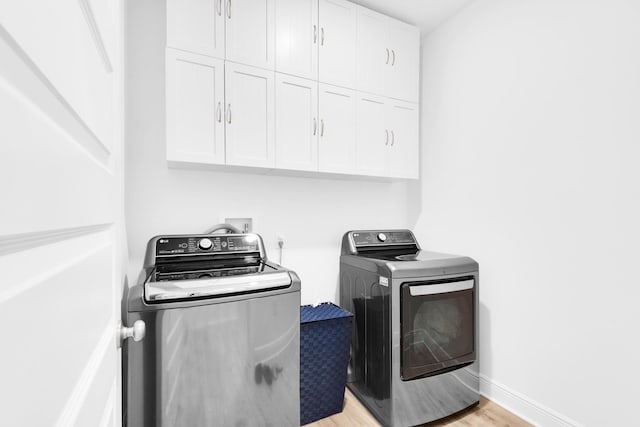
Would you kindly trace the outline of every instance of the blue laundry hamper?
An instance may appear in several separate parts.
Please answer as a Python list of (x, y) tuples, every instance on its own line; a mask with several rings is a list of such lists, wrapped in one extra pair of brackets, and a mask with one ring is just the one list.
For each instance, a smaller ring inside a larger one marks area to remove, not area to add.
[(331, 303), (324, 303), (315, 307), (309, 305), (301, 307), (300, 320), (300, 388), (301, 426), (342, 411), (343, 405), (352, 328), (353, 314)]

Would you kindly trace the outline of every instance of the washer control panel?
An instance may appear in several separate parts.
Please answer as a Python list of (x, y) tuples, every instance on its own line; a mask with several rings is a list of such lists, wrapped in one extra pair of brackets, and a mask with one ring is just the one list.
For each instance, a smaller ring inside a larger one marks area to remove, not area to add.
[(402, 230), (400, 231), (362, 231), (352, 232), (351, 234), (355, 247), (385, 245), (404, 245), (417, 244), (413, 235), (410, 231)]
[(258, 236), (254, 234), (245, 234), (241, 235), (214, 235), (192, 236), (170, 236), (158, 238), (156, 242), (156, 256), (195, 255), (193, 254), (216, 253), (243, 253), (256, 252), (260, 251), (260, 244)]

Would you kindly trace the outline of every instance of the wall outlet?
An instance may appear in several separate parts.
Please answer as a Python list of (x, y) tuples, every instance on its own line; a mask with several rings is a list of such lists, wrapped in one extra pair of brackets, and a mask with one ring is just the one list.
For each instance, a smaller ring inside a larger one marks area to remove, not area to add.
[(239, 218), (241, 217), (236, 217), (232, 218), (224, 218), (224, 223), (234, 226), (239, 229), (241, 233), (251, 233), (253, 229), (253, 219), (249, 217)]

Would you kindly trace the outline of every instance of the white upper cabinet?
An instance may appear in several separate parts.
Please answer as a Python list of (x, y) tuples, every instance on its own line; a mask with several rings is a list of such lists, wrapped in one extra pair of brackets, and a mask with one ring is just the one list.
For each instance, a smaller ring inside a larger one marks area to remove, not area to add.
[(406, 178), (415, 179), (419, 178), (419, 109), (417, 104), (391, 100), (388, 107), (387, 114), (388, 122), (387, 126), (390, 132), (389, 148), (389, 176), (397, 178)]
[(225, 55), (225, 28), (224, 5), (223, 0), (167, 0), (167, 46), (169, 47), (224, 59)]
[(419, 151), (418, 128), (419, 112), (417, 104), (395, 100), (385, 97), (357, 92), (357, 133), (356, 156), (357, 173), (365, 175), (415, 179), (419, 178)]
[(273, 70), (275, 63), (274, 53), (275, 27), (275, 0), (223, 0), (225, 4), (226, 28), (226, 59), (230, 61)]
[(355, 89), (356, 85), (356, 17), (357, 5), (344, 0), (319, 0), (319, 39), (320, 43), (319, 52), (319, 82)]
[(318, 16), (318, 0), (275, 0), (275, 67), (276, 71), (297, 76), (316, 80), (318, 75), (318, 51), (319, 39)]
[(363, 7), (358, 6), (357, 13), (357, 43), (356, 86), (357, 90), (381, 95), (385, 95), (385, 86), (386, 70), (391, 58), (391, 50), (388, 43), (387, 30), (389, 18), (386, 16)]
[(233, 165), (263, 167), (273, 167), (275, 163), (274, 127), (274, 72), (262, 69), (226, 62), (225, 67), (225, 114), (224, 119), (226, 123), (226, 164)]
[(388, 173), (388, 161), (390, 137), (390, 131), (387, 125), (387, 116), (388, 112), (387, 99), (383, 97), (364, 93), (358, 92), (357, 97), (356, 112), (357, 118), (356, 122), (357, 126), (356, 153), (356, 172), (359, 174), (379, 176), (386, 176)]
[(357, 90), (382, 95), (411, 102), (418, 102), (419, 96), (419, 29), (363, 7), (358, 6), (357, 21)]
[(396, 20), (390, 20), (388, 27), (389, 47), (391, 55), (389, 65), (385, 68), (386, 72), (385, 87), (386, 96), (415, 103), (419, 102), (419, 67), (420, 41), (419, 30), (414, 27)]
[(177, 50), (166, 49), (166, 107), (167, 159), (173, 161), (214, 164), (223, 164), (225, 160), (225, 149), (223, 113), (224, 93), (224, 64), (221, 60)]
[(167, 0), (167, 60), (166, 65), (167, 159), (174, 162), (213, 164), (412, 179), (419, 178), (419, 29), (346, 0)]
[(355, 173), (356, 137), (356, 125), (354, 120), (356, 107), (356, 95), (354, 90), (323, 84), (319, 84), (319, 113), (320, 121), (319, 128), (318, 159), (320, 171), (340, 173)]
[(312, 171), (318, 171), (318, 136), (319, 132), (318, 109), (318, 82), (291, 76), (276, 72), (275, 102), (276, 106), (276, 168)]

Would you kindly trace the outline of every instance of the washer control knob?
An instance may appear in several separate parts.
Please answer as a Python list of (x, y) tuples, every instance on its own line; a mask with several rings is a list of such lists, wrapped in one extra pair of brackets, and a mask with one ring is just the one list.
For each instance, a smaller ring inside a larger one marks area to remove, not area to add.
[(198, 247), (202, 250), (210, 250), (213, 245), (212, 241), (211, 240), (207, 238), (202, 238), (198, 243)]
[(382, 233), (378, 233), (377, 236), (377, 237), (380, 242), (384, 242), (388, 239), (387, 238), (386, 234)]

